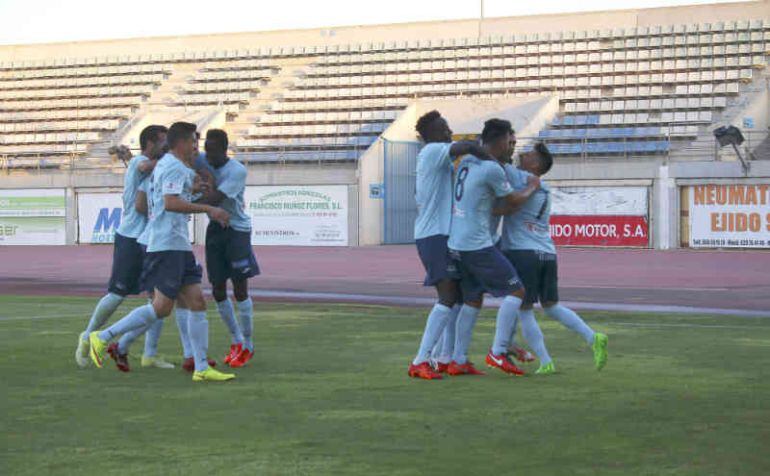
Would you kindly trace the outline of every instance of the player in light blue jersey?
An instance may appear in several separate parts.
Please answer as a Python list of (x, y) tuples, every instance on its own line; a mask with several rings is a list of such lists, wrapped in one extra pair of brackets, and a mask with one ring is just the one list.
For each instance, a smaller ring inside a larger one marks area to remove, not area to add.
[[(453, 158), (470, 153), (489, 158), (485, 151), (476, 142), (451, 142), (452, 133), (446, 121), (436, 110), (427, 113), (418, 120), (416, 128), (425, 144), (417, 156), (416, 179), (416, 198), (418, 209), (414, 235), (419, 256), (426, 271), (424, 286), (435, 286), (439, 298), (428, 317), (417, 355), (409, 366), (407, 374), (411, 377), (429, 379), (439, 379), (448, 366), (454, 344), (454, 327), (459, 310), (456, 266), (450, 257), (447, 245), (451, 219), (452, 195)], [(436, 368), (432, 368), (429, 361), (434, 360)], [(443, 335), (443, 344), (436, 345)], [(443, 361), (439, 352), (446, 357)]]
[[(514, 267), (518, 270), (526, 291), (520, 314), (522, 333), (540, 360), (540, 367), (535, 373), (542, 374), (555, 373), (555, 367), (545, 345), (542, 333), (534, 318), (533, 305), (539, 301), (547, 315), (583, 337), (593, 350), (595, 367), (600, 371), (607, 362), (607, 336), (592, 329), (573, 311), (559, 304), (556, 249), (549, 230), (551, 202), (549, 186), (541, 182), (541, 188), (535, 193), (518, 209), (504, 217), (501, 244), (504, 253)], [(552, 156), (544, 144), (538, 142), (531, 151), (520, 154), (520, 164), (518, 168), (508, 164), (505, 168), (507, 177), (514, 190), (522, 190), (531, 176), (541, 177), (551, 169), (553, 162)]]
[[(206, 153), (201, 168), (207, 168), (213, 176), (214, 184), (201, 200), (209, 204), (219, 206), (230, 214), (230, 226), (225, 228), (213, 221), (209, 223), (206, 233), (206, 265), (208, 278), (212, 286), (212, 292), (219, 312), (231, 335), (231, 349), (223, 361), (234, 368), (243, 367), (254, 355), (253, 332), (253, 304), (248, 292), (248, 279), (261, 273), (251, 245), (251, 220), (245, 211), (244, 195), (247, 175), (247, 167), (227, 156), (228, 138), (224, 130), (210, 129), (206, 134), (205, 149)], [(232, 282), (235, 305), (227, 296), (227, 280)], [(234, 317), (237, 308), (239, 321)]]
[(101, 328), (115, 311), (127, 295), (141, 293), (140, 280), (145, 252), (137, 240), (146, 227), (147, 221), (146, 217), (135, 210), (135, 197), (139, 186), (151, 174), (159, 158), (165, 153), (167, 128), (160, 125), (151, 125), (141, 130), (140, 139), (141, 154), (132, 158), (124, 175), (123, 204), (123, 211), (120, 225), (115, 234), (111, 275), (108, 286), (108, 293), (102, 297), (94, 310), (86, 328), (79, 336), (75, 359), (78, 366), (84, 368), (89, 364), (89, 348), (88, 337), (90, 333)]
[(221, 208), (191, 202), (192, 195), (198, 191), (195, 185), (195, 174), (191, 167), (194, 159), (196, 125), (178, 121), (170, 127), (167, 138), (170, 151), (157, 165), (152, 175), (148, 204), (149, 218), (149, 232), (144, 275), (146, 288), (153, 289), (153, 303), (139, 307), (112, 326), (101, 332), (92, 332), (89, 336), (91, 359), (97, 367), (101, 367), (108, 342), (115, 337), (139, 328), (152, 326), (156, 321), (169, 315), (177, 301), (191, 311), (188, 327), (195, 362), (193, 381), (222, 381), (234, 379), (234, 375), (219, 372), (209, 366), (207, 357), (208, 339), (208, 323), (206, 319), (206, 305), (200, 284), (202, 272), (193, 255), (188, 234), (188, 223), (190, 213), (206, 213), (213, 220), (227, 227), (230, 215)]
[(497, 160), (487, 161), (469, 155), (458, 164), (453, 193), (454, 204), (448, 246), (457, 257), (461, 274), (461, 288), (463, 303), (456, 325), (456, 341), (453, 358), (446, 372), (451, 375), (482, 375), (466, 357), (476, 319), (482, 306), (484, 292), (504, 298), (497, 315), (496, 330), (493, 345), (486, 357), (487, 366), (498, 368), (508, 374), (523, 375), (523, 371), (509, 360), (507, 351), (522, 301), (525, 295), (523, 286), (516, 271), (494, 244), (490, 226), (492, 212), (497, 199), (502, 199), (502, 205), (514, 208), (524, 203), (539, 188), (539, 179), (532, 176), (523, 190), (514, 192), (507, 179), (503, 167), (504, 161), (511, 156), (515, 139), (510, 121), (498, 119), (486, 120), (482, 136), (482, 142), (488, 153)]

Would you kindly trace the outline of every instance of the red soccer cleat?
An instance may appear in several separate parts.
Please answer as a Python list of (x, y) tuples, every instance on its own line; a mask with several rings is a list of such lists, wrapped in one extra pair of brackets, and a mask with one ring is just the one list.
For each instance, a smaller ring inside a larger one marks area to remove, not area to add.
[(235, 359), (231, 360), (229, 364), (231, 368), (239, 368), (244, 366), (248, 361), (252, 359), (254, 354), (253, 351), (249, 351), (247, 348), (243, 348), (241, 352)]
[(513, 345), (508, 350), (508, 356), (514, 358), (520, 362), (525, 363), (533, 362), (535, 360), (535, 356), (530, 352), (520, 347)]
[(490, 350), (485, 359), (488, 366), (491, 367), (497, 368), (510, 375), (521, 376), (525, 375), (525, 372), (510, 361), (507, 354), (494, 355), (491, 350)]
[(470, 375), (486, 375), (485, 372), (479, 370), (475, 368), (473, 364), (469, 361), (463, 364), (459, 364), (453, 360), (447, 367), (446, 373), (451, 376)]
[(128, 361), (127, 354), (119, 354), (118, 345), (117, 343), (112, 343), (107, 347), (107, 351), (110, 356), (116, 363), (118, 370), (124, 372), (130, 372), (130, 366)]
[(231, 361), (237, 358), (240, 354), (242, 350), (242, 344), (238, 343), (240, 344), (231, 344), (229, 353), (224, 359), (224, 363), (229, 365)]
[(438, 362), (436, 362), (435, 369), (435, 371), (442, 374), (447, 373), (448, 368), (450, 364), (446, 363)]
[[(189, 357), (184, 359), (182, 365), (182, 369), (190, 373), (194, 372), (195, 368), (194, 359), (193, 357)], [(211, 367), (215, 367), (217, 362), (212, 359), (208, 359), (208, 365)]]
[(442, 375), (433, 370), (433, 369), (428, 362), (424, 362), (417, 365), (411, 364), (409, 365), (408, 372), (409, 377), (418, 378), (429, 380), (438, 379), (443, 379)]

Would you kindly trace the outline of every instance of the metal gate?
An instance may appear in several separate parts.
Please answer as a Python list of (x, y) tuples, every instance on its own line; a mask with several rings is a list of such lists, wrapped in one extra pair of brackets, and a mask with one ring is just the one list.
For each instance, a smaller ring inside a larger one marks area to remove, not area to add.
[(384, 148), (384, 244), (414, 243), (414, 225), (417, 215), (417, 208), (415, 198), (416, 172), (417, 155), (422, 145), (418, 142), (397, 142), (385, 140)]

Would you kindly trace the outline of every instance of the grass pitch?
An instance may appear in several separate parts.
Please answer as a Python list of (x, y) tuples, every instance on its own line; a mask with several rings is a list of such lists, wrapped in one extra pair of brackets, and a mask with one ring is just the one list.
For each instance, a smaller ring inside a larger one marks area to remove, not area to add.
[[(591, 354), (580, 338), (539, 314), (539, 320), (559, 372), (555, 376), (515, 378), (492, 372), (484, 377), (461, 377), (431, 382), (408, 379), (405, 370), (416, 349), (427, 310), (351, 305), (256, 304), (255, 316), (256, 355), (250, 366), (236, 371), (238, 380), (224, 384), (194, 384), (182, 370), (139, 369), (142, 340), (133, 347), (133, 373), (117, 373), (111, 361), (102, 369), (77, 370), (73, 358), (77, 335), (84, 326), (97, 299), (0, 296), (0, 408), (0, 474), (118, 474), (415, 475), (562, 474), (673, 475), (770, 474), (770, 372), (766, 363), (770, 345), (770, 320), (701, 316), (583, 313), (588, 323), (610, 335), (610, 360), (604, 372), (594, 372)], [(480, 365), (492, 338), (495, 313), (487, 309), (478, 321), (470, 357)], [(210, 354), (219, 360), (228, 346), (224, 326), (210, 306)], [(161, 339), (161, 353), (179, 362), (180, 347), (175, 323), (169, 318)], [(125, 302), (114, 317), (122, 316), (140, 300)]]

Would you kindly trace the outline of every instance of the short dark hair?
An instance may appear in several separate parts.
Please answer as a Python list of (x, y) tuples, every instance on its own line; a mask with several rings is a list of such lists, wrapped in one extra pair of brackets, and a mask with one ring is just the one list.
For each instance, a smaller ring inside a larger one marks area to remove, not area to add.
[(502, 119), (494, 118), (486, 121), (481, 135), (482, 143), (487, 143), (492, 142), (507, 134), (513, 134), (514, 132), (510, 121)]
[(209, 129), (206, 134), (205, 145), (206, 150), (208, 153), (209, 148), (213, 148), (214, 151), (218, 151), (224, 153), (226, 153), (229, 143), (227, 134), (224, 130), (218, 129)]
[(534, 146), (534, 150), (538, 155), (541, 175), (545, 174), (552, 168), (553, 164), (553, 157), (546, 145), (542, 142), (537, 142)]
[(437, 120), (442, 117), (440, 113), (436, 110), (431, 111), (426, 113), (419, 118), (416, 124), (415, 128), (420, 135), (424, 139), (422, 140), (427, 140), (431, 125)]
[(167, 142), (170, 149), (174, 148), (180, 140), (186, 139), (195, 135), (197, 128), (195, 124), (184, 122), (174, 122), (168, 130)]
[(141, 132), (139, 137), (140, 145), (141, 149), (143, 150), (147, 147), (149, 142), (157, 142), (159, 134), (168, 132), (168, 130), (165, 126), (161, 125), (151, 125), (144, 128)]

